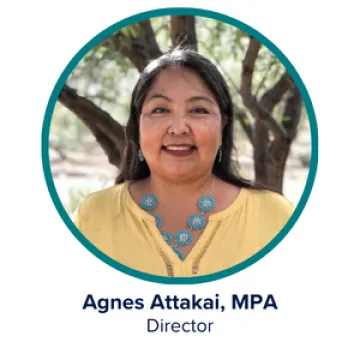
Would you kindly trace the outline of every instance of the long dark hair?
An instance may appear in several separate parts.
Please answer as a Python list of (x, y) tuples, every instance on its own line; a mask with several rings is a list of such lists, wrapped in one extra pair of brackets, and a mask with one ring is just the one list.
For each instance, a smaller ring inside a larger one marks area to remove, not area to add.
[(144, 101), (156, 77), (165, 69), (171, 67), (184, 67), (190, 69), (198, 74), (203, 80), (214, 95), (220, 109), (222, 120), (226, 121), (222, 135), (222, 158), (220, 162), (215, 161), (213, 167), (213, 174), (224, 181), (231, 184), (241, 187), (260, 189), (265, 188), (242, 178), (239, 173), (239, 164), (233, 160), (232, 155), (235, 148), (233, 137), (233, 105), (229, 89), (223, 77), (215, 65), (206, 58), (193, 50), (185, 48), (176, 48), (152, 61), (148, 65), (141, 74), (133, 90), (132, 95), (130, 109), (130, 116), (125, 129), (125, 148), (119, 168), (119, 174), (115, 180), (115, 184), (119, 184), (129, 180), (138, 180), (146, 178), (150, 175), (150, 170), (145, 160), (140, 162), (138, 158), (139, 142), (139, 119)]

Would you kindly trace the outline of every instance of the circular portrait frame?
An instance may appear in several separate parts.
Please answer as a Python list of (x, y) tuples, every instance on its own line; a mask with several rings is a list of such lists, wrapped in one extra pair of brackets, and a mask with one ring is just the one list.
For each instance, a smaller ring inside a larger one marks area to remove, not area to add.
[[(290, 231), (302, 213), (310, 196), (316, 176), (318, 161), (318, 132), (315, 112), (308, 92), (299, 74), (285, 55), (266, 37), (250, 26), (236, 19), (217, 12), (196, 8), (180, 8), (176, 7), (159, 9), (143, 12), (126, 18), (108, 27), (85, 44), (71, 60), (61, 74), (50, 96), (43, 121), (41, 145), (42, 149), (42, 162), (45, 179), (51, 198), (60, 216), (70, 231), (81, 244), (94, 255), (105, 263), (121, 272), (140, 279), (152, 282), (168, 284), (197, 284), (221, 279), (242, 271), (261, 259), (278, 245)], [(67, 213), (56, 190), (51, 170), (49, 150), (49, 138), (51, 122), (56, 102), (61, 90), (72, 71), (86, 54), (95, 46), (114, 32), (132, 24), (151, 18), (171, 15), (191, 15), (209, 18), (223, 22), (238, 28), (255, 38), (268, 48), (279, 60), (285, 67), (293, 79), (301, 94), (308, 116), (311, 135), (311, 155), (308, 175), (302, 195), (291, 217), (279, 233), (262, 249), (246, 260), (230, 268), (212, 274), (190, 277), (168, 277), (149, 274), (128, 267), (119, 263), (102, 252), (97, 248), (80, 232)]]

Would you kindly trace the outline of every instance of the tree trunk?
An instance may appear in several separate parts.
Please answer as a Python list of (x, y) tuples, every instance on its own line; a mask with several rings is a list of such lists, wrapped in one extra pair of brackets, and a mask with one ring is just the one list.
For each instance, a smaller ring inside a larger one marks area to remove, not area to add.
[(256, 121), (254, 128), (253, 156), (254, 164), (255, 179), (257, 183), (265, 185), (269, 184), (268, 183), (268, 168), (267, 166), (269, 158), (268, 150), (269, 134), (269, 130), (262, 122)]
[(113, 49), (118, 52), (123, 56), (129, 59), (138, 71), (142, 72), (149, 62), (162, 54), (156, 39), (150, 20), (145, 20), (129, 27), (129, 32), (125, 33), (122, 29), (105, 40), (101, 45), (105, 47)]
[(268, 177), (267, 182), (267, 186), (275, 189), (281, 192), (283, 191), (283, 182), (287, 157), (288, 157), (290, 147), (288, 142), (284, 139), (280, 139), (282, 140), (275, 141), (271, 144), (270, 148), (268, 161), (267, 165)]
[(174, 47), (178, 45), (189, 47), (196, 51), (197, 51), (197, 40), (195, 26), (195, 20), (194, 16), (171, 16), (171, 35), (172, 43)]
[(272, 187), (280, 191), (283, 191), (283, 181), (286, 164), (292, 142), (296, 138), (297, 131), (301, 116), (302, 100), (299, 90), (295, 87), (293, 87), (287, 99), (284, 111), (282, 124), (289, 136), (285, 138), (274, 140), (271, 144), (269, 152), (270, 153), (267, 165), (268, 171), (268, 186)]

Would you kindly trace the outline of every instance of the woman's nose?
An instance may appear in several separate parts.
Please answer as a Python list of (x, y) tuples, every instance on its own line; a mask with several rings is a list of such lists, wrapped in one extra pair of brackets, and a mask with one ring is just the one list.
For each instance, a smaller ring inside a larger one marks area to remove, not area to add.
[(180, 115), (173, 116), (171, 120), (170, 125), (168, 129), (169, 134), (174, 135), (186, 135), (190, 133), (190, 129), (189, 127), (185, 116), (178, 114)]

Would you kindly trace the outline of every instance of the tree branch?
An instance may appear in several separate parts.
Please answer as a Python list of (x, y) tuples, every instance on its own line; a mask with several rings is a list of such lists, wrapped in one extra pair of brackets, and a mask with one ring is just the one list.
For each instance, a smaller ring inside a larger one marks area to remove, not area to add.
[(281, 99), (287, 91), (293, 87), (294, 87), (294, 84), (291, 77), (287, 71), (280, 77), (280, 78), (274, 86), (265, 92), (260, 101), (260, 106), (267, 108), (271, 112), (275, 106)]
[(113, 48), (129, 59), (139, 72), (142, 72), (150, 61), (162, 55), (162, 53), (156, 40), (155, 34), (149, 19), (148, 19), (128, 27), (129, 33), (125, 35), (124, 31), (121, 30), (114, 34), (103, 42), (102, 45), (109, 48)]
[(269, 176), (269, 185), (282, 190), (282, 185), (286, 162), (290, 149), (291, 144), (296, 135), (301, 116), (302, 102), (301, 94), (295, 85), (289, 92), (291, 93), (287, 96), (286, 103), (283, 115), (282, 124), (289, 137), (287, 138), (276, 139), (270, 144), (269, 153), (268, 166)]
[(253, 135), (254, 133), (254, 137), (253, 146), (254, 150), (253, 154), (254, 160), (254, 165), (256, 181), (262, 184), (267, 184), (269, 179), (268, 178), (269, 174), (268, 172), (269, 150), (269, 130), (265, 123), (261, 121), (255, 121)]
[(197, 45), (197, 39), (195, 25), (195, 16), (171, 16), (170, 25), (171, 23), (171, 36), (173, 47), (180, 45), (190, 47), (196, 51), (198, 50)]
[(253, 102), (257, 100), (252, 96), (252, 81), (255, 64), (261, 45), (257, 40), (251, 37), (249, 45), (247, 51), (243, 60), (242, 74), (241, 81), (240, 93), (243, 99), (244, 104), (250, 109), (253, 105)]
[(124, 128), (106, 112), (98, 107), (92, 102), (77, 94), (75, 90), (66, 85), (65, 84), (59, 95), (58, 101), (79, 117), (94, 135), (97, 141), (108, 157), (110, 163), (117, 167), (119, 165), (125, 137)]
[(241, 110), (238, 106), (234, 104), (234, 119), (238, 119), (240, 122), (244, 130), (244, 131), (248, 138), (251, 144), (253, 144), (253, 129), (251, 124), (245, 112), (246, 111)]
[(286, 132), (282, 126), (272, 117), (271, 112), (267, 108), (262, 106), (252, 94), (252, 80), (255, 66), (255, 62), (258, 56), (259, 51), (261, 46), (260, 42), (255, 39), (251, 36), (249, 45), (245, 56), (243, 62), (242, 75), (241, 82), (240, 93), (243, 99), (244, 104), (249, 110), (256, 120), (264, 123), (267, 127), (273, 134), (275, 138), (280, 138), (284, 137), (287, 138)]
[(284, 111), (282, 124), (285, 129), (289, 135), (291, 142), (296, 136), (301, 117), (302, 103), (302, 98), (300, 92), (296, 86), (294, 86), (289, 97), (288, 97)]
[(138, 35), (148, 45), (148, 50), (150, 57), (154, 58), (162, 54), (161, 53), (161, 52), (155, 36), (155, 33), (149, 19), (139, 22), (140, 28), (142, 29), (142, 33)]

